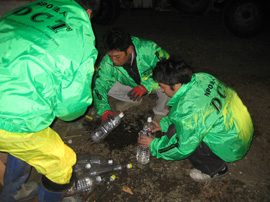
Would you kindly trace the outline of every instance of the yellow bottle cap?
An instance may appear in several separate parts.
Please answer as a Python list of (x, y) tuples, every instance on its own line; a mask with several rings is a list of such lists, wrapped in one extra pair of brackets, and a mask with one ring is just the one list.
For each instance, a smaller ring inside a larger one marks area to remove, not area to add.
[(113, 174), (110, 178), (110, 181), (114, 181), (116, 178), (115, 174), (114, 176)]

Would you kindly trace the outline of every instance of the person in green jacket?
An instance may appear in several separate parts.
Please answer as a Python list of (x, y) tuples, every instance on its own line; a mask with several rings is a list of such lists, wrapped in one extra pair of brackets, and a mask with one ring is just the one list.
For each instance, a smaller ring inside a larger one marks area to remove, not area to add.
[(254, 130), (252, 121), (249, 112), (235, 91), (223, 83), (213, 76), (205, 73), (193, 73), (192, 68), (190, 67), (181, 60), (170, 60), (159, 62), (153, 72), (153, 78), (158, 81), (162, 91), (172, 98), (168, 103), (171, 108), (168, 116), (161, 119), (159, 123), (155, 122), (156, 128), (151, 132), (161, 131), (167, 134), (159, 138), (142, 136), (137, 142), (142, 146), (149, 147), (152, 155), (158, 158), (163, 158), (167, 160), (180, 160), (188, 158), (195, 168), (190, 171), (191, 178), (197, 181), (205, 181), (222, 176), (227, 173), (227, 167), (226, 162), (232, 162), (241, 159), (248, 152), (252, 139)]
[[(73, 166), (76, 162), (76, 153), (63, 142), (61, 138), (50, 126), (56, 117), (65, 121), (71, 121), (84, 114), (92, 101), (92, 92), (91, 83), (94, 72), (94, 66), (98, 53), (95, 47), (95, 38), (90, 21), (90, 17), (97, 6), (95, 1), (73, 0), (37, 0), (13, 10), (0, 18), (0, 151), (9, 153), (6, 165), (6, 171), (4, 175), (4, 187), (0, 197), (0, 201), (15, 201), (30, 200), (39, 191), (38, 201), (62, 201), (64, 191), (73, 184)], [(25, 183), (30, 173), (31, 165), (42, 175), (42, 185), (40, 189), (36, 183)]]
[(156, 65), (156, 63), (162, 59), (169, 59), (169, 54), (155, 43), (152, 41), (139, 38), (134, 36), (130, 36), (130, 34), (121, 28), (111, 28), (106, 34), (104, 38), (105, 46), (107, 53), (103, 58), (100, 64), (96, 75), (95, 76), (93, 92), (94, 100), (94, 106), (99, 116), (102, 116), (102, 121), (112, 117), (116, 113), (112, 111), (108, 101), (108, 95), (112, 97), (125, 102), (122, 106), (128, 102), (135, 103), (139, 103), (142, 97), (150, 93), (156, 93), (158, 97), (157, 104), (153, 109), (155, 115), (167, 116), (168, 110), (166, 105), (169, 99), (169, 97), (161, 92), (157, 82), (152, 79), (152, 72)]

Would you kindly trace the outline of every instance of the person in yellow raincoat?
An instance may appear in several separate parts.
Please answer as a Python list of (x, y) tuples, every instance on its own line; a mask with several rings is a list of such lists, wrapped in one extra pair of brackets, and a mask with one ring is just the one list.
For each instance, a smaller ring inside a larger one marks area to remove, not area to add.
[(247, 109), (235, 91), (223, 83), (213, 76), (205, 73), (193, 73), (192, 68), (187, 65), (184, 61), (169, 60), (158, 63), (153, 72), (153, 78), (158, 82), (163, 92), (167, 94), (171, 98), (167, 105), (171, 107), (168, 116), (161, 119), (159, 123), (155, 122), (156, 128), (153, 132), (161, 130), (167, 134), (159, 138), (148, 137), (144, 136), (138, 139), (138, 143), (142, 146), (149, 147), (152, 155), (161, 158), (168, 160), (180, 160), (188, 158), (195, 168), (190, 171), (191, 178), (197, 181), (205, 181), (225, 175), (228, 169), (226, 163), (238, 160), (244, 157), (249, 149), (252, 139), (254, 130), (251, 118)]
[(84, 114), (88, 107), (92, 102), (91, 83), (94, 71), (94, 66), (98, 53), (95, 47), (95, 39), (90, 20), (91, 13), (96, 7), (96, 1), (72, 0), (38, 0), (22, 6), (4, 15), (0, 20), (0, 151), (9, 153), (4, 178), (4, 187), (0, 197), (0, 201), (16, 201), (29, 199), (35, 196), (39, 188), (37, 184), (25, 183), (30, 173), (30, 165), (43, 175), (38, 201), (61, 201), (63, 197), (63, 191), (72, 184), (73, 166), (76, 162), (76, 153), (64, 143), (58, 134), (49, 127), (56, 117), (65, 121), (73, 120)]

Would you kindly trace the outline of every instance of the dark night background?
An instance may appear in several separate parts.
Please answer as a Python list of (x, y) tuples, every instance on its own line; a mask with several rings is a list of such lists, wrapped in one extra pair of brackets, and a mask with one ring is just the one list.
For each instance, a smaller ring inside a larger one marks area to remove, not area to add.
[[(144, 99), (142, 105), (124, 110), (125, 116), (120, 126), (103, 141), (98, 144), (91, 142), (88, 135), (100, 124), (100, 118), (96, 114), (94, 108), (90, 106), (87, 114), (94, 119), (90, 121), (84, 117), (69, 123), (56, 120), (53, 127), (61, 136), (64, 141), (72, 140), (72, 144), (68, 144), (78, 153), (98, 153), (116, 161), (125, 161), (133, 164), (133, 168), (118, 175), (113, 187), (102, 201), (162, 201), (166, 202), (187, 201), (270, 201), (270, 180), (269, 165), (270, 159), (269, 155), (270, 131), (270, 46), (269, 27), (263, 32), (251, 38), (240, 38), (228, 31), (223, 22), (221, 12), (212, 11), (205, 15), (199, 16), (193, 16), (185, 15), (172, 7), (168, 7), (165, 12), (153, 9), (121, 9), (119, 18), (110, 24), (104, 25), (93, 23), (93, 27), (99, 52), (99, 61), (105, 53), (102, 42), (102, 36), (110, 27), (119, 26), (126, 28), (131, 35), (152, 40), (172, 55), (181, 57), (188, 63), (194, 67), (196, 72), (204, 72), (212, 74), (236, 90), (252, 116), (255, 130), (253, 141), (250, 150), (243, 159), (232, 163), (228, 163), (229, 173), (223, 178), (204, 184), (195, 182), (187, 175), (191, 166), (188, 160), (176, 161), (167, 161), (151, 157), (151, 162), (143, 166), (136, 163), (136, 143), (137, 133), (142, 127), (148, 116), (153, 116), (152, 108), (155, 103), (155, 96), (149, 96)], [(40, 176), (33, 170), (30, 180), (40, 180)], [(126, 193), (122, 189), (125, 184), (132, 190), (133, 195)], [(119, 101), (110, 99), (113, 110)], [(0, 1), (3, 7), (4, 1)]]

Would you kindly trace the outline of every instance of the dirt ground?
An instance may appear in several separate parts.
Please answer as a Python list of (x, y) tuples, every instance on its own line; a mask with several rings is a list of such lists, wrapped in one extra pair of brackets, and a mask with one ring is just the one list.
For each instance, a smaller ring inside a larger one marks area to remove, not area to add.
[[(119, 19), (113, 25), (107, 26), (93, 25), (97, 40), (97, 47), (102, 57), (104, 53), (102, 42), (102, 36), (106, 30), (113, 26), (121, 26), (126, 28), (131, 34), (139, 37), (153, 40), (172, 55), (180, 56), (193, 66), (197, 72), (206, 72), (215, 76), (236, 90), (247, 107), (252, 117), (255, 129), (254, 137), (249, 151), (243, 159), (232, 163), (228, 163), (229, 173), (224, 177), (209, 183), (199, 183), (194, 181), (189, 177), (188, 172), (192, 167), (188, 160), (176, 161), (168, 161), (151, 157), (150, 163), (146, 165), (141, 165), (136, 162), (137, 133), (142, 127), (148, 116), (153, 116), (152, 108), (155, 104), (156, 97), (152, 95), (145, 97), (142, 104), (124, 111), (125, 115), (120, 126), (116, 129), (103, 141), (97, 144), (89, 140), (89, 135), (100, 123), (101, 119), (96, 114), (94, 108), (90, 107), (87, 113), (93, 120), (83, 117), (75, 121), (66, 123), (56, 119), (53, 127), (62, 137), (66, 143), (78, 153), (97, 153), (115, 161), (121, 161), (133, 164), (133, 168), (118, 174), (111, 191), (104, 197), (103, 201), (121, 202), (142, 201), (169, 202), (192, 201), (270, 201), (270, 175), (269, 171), (270, 159), (269, 155), (270, 131), (269, 123), (270, 119), (270, 43), (269, 30), (253, 38), (247, 39), (238, 38), (229, 33), (223, 25), (221, 15), (217, 13), (212, 13), (202, 17), (195, 17), (183, 16), (175, 11), (160, 12), (146, 9), (140, 9), (122, 13)], [(133, 195), (122, 191), (124, 184), (132, 190)], [(113, 110), (118, 102), (110, 98)], [(73, 140), (70, 145), (67, 140)], [(160, 132), (157, 136), (163, 135)], [(33, 179), (38, 179), (37, 175)]]

